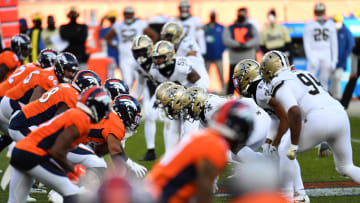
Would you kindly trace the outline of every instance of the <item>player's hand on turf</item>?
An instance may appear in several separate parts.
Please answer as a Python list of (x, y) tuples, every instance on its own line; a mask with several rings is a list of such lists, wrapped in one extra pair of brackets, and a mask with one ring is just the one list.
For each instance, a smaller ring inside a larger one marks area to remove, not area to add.
[(142, 178), (145, 177), (146, 173), (147, 173), (147, 169), (143, 166), (138, 164), (135, 162), (133, 162), (129, 157), (128, 160), (126, 162), (127, 165), (129, 169), (130, 169), (135, 173), (138, 178)]
[(298, 145), (294, 145), (292, 143), (288, 149), (287, 154), (286, 152), (287, 157), (291, 160), (294, 160), (296, 157), (296, 153), (298, 149)]

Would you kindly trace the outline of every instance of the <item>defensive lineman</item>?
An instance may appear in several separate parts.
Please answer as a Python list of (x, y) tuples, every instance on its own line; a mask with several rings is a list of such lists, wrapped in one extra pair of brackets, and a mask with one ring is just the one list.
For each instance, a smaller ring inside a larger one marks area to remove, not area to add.
[(288, 116), (289, 126), (291, 130), (291, 144), (287, 152), (287, 156), (292, 160), (298, 155), (313, 148), (322, 141), (326, 141), (329, 145), (333, 153), (336, 169), (341, 174), (351, 177), (355, 182), (360, 183), (360, 168), (353, 165), (352, 150), (350, 138), (350, 126), (348, 116), (341, 104), (329, 95), (311, 73), (304, 71), (296, 71), (292, 72), (289, 68), (284, 56), (281, 52), (275, 51), (271, 51), (264, 55), (261, 64), (261, 71), (263, 79), (272, 86), (271, 89), (272, 95), (276, 100), (280, 102), (287, 112)]

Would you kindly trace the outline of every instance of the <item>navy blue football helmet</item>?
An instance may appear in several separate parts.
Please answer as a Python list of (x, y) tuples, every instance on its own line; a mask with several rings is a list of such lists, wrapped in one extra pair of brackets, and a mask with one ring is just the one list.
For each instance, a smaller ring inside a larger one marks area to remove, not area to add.
[[(68, 52), (63, 52), (56, 56), (54, 71), (59, 81), (62, 82), (71, 83), (72, 80), (75, 75), (79, 70), (79, 64), (77, 58), (72, 54)], [(70, 75), (66, 75), (65, 70), (66, 70), (71, 73)]]
[(116, 97), (122, 94), (129, 94), (129, 88), (122, 80), (118, 79), (107, 79), (104, 84), (104, 88), (105, 88), (110, 92), (111, 96), (111, 97), (114, 101), (115, 97)]
[(111, 99), (109, 95), (107, 94), (106, 90), (100, 87), (92, 87), (82, 92), (77, 103), (77, 107), (82, 110), (86, 113), (91, 117), (91, 122), (93, 123), (97, 123), (105, 117), (107, 116), (110, 111)]
[(30, 54), (32, 49), (31, 44), (30, 38), (27, 35), (23, 34), (19, 34), (12, 37), (10, 45), (10, 50), (14, 52), (20, 60), (20, 61), (24, 61), (29, 55)]
[(81, 92), (84, 90), (94, 86), (101, 86), (101, 80), (99, 76), (94, 72), (89, 70), (81, 70), (83, 71), (79, 71), (75, 76), (72, 82), (72, 86), (77, 90), (80, 92)]
[(58, 52), (50, 48), (46, 48), (42, 50), (41, 51), (37, 58), (37, 65), (43, 68), (53, 67), (55, 63), (56, 58), (58, 54)]
[(135, 131), (139, 125), (141, 120), (141, 108), (139, 103), (136, 99), (129, 95), (118, 95), (114, 100), (112, 107), (113, 109), (122, 120), (125, 127), (130, 130)]

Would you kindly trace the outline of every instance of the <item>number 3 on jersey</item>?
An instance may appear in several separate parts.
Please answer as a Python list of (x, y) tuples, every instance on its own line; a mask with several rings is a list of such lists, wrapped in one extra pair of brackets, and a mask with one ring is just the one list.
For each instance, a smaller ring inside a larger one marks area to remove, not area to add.
[(316, 95), (316, 94), (320, 93), (319, 88), (321, 88), (321, 83), (316, 79), (309, 73), (300, 73), (296, 74), (298, 78), (304, 85), (313, 88), (307, 92), (312, 95)]

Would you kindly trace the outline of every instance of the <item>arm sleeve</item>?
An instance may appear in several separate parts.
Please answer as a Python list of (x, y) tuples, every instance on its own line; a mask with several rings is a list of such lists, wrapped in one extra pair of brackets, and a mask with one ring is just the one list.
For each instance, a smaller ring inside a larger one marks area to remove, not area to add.
[(288, 112), (291, 107), (299, 105), (298, 104), (296, 100), (296, 99), (292, 93), (292, 91), (287, 87), (286, 86), (285, 82), (281, 82), (280, 84), (273, 88), (272, 96), (281, 103), (281, 104), (287, 112)]
[(137, 99), (139, 99), (140, 95), (141, 96), (145, 86), (145, 81), (146, 79), (139, 73), (138, 81), (137, 81), (134, 91), (133, 96)]
[(245, 45), (246, 47), (250, 48), (258, 46), (260, 43), (260, 35), (258, 31), (255, 27), (256, 26), (251, 26), (252, 31), (253, 35), (253, 38), (246, 42)]
[(225, 27), (222, 36), (222, 40), (225, 46), (229, 48), (238, 48), (240, 44), (235, 40), (231, 37), (231, 35), (229, 27)]
[(198, 28), (196, 31), (196, 35), (197, 39), (201, 52), (202, 55), (205, 55), (206, 53), (206, 49), (205, 34), (204, 30), (202, 28)]
[(311, 35), (310, 28), (311, 30), (311, 26), (309, 23), (305, 25), (303, 38), (303, 42), (305, 54), (307, 59), (311, 58), (312, 52), (311, 54), (311, 49), (310, 45), (312, 36)]
[(331, 24), (334, 26), (331, 26), (331, 48), (332, 58), (331, 60), (332, 64), (332, 68), (335, 69), (338, 59), (338, 46), (337, 31), (334, 23)]

